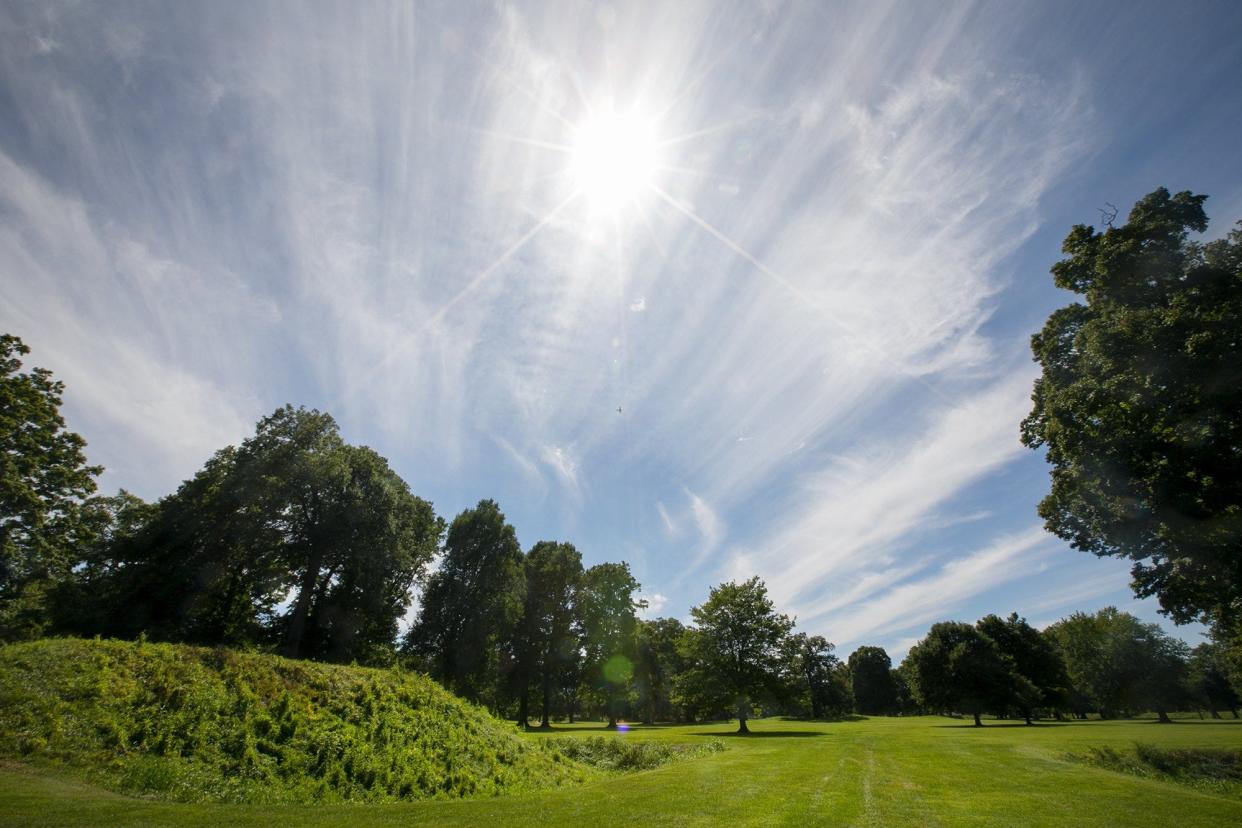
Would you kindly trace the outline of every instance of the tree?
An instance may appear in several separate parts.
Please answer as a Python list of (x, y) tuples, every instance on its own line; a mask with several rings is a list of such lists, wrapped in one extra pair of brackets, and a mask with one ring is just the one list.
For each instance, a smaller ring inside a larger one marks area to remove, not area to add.
[(895, 712), (897, 708), (897, 688), (893, 680), (891, 659), (883, 648), (870, 646), (862, 646), (849, 656), (848, 664), (856, 710), (865, 715), (886, 715)]
[(761, 695), (778, 691), (786, 643), (793, 626), (792, 619), (776, 612), (763, 583), (757, 576), (741, 583), (729, 582), (712, 589), (706, 602), (690, 611), (696, 626), (688, 632), (686, 650), (696, 672), (706, 680), (715, 684), (735, 708), (739, 723), (738, 733), (748, 733), (747, 720), (752, 700)]
[(1029, 448), (1046, 448), (1053, 484), (1038, 509), (1048, 529), (1084, 552), (1133, 559), (1133, 585), (1138, 596), (1157, 596), (1164, 611), (1177, 621), (1236, 619), (1242, 608), (1242, 353), (1242, 223), (1226, 238), (1203, 245), (1187, 241), (1188, 231), (1205, 231), (1204, 196), (1183, 192), (1172, 197), (1163, 187), (1137, 202), (1126, 224), (1098, 233), (1088, 226), (1075, 226), (1062, 245), (1068, 257), (1051, 268), (1056, 286), (1081, 294), (1085, 300), (1053, 312), (1031, 346), (1043, 370), (1034, 387), (1032, 411), (1022, 423), (1022, 440)]
[(958, 622), (943, 622), (933, 625), (926, 637), (912, 648), (907, 658), (911, 665), (915, 692), (921, 704), (931, 710), (968, 712), (973, 715), (975, 726), (982, 726), (981, 712), (1002, 710), (1014, 703), (1027, 703), (1037, 692), (1030, 682), (1018, 675), (1011, 661), (1001, 653), (995, 642), (971, 625)]
[(1006, 620), (991, 614), (976, 623), (977, 629), (996, 643), (1001, 653), (1011, 659), (1018, 674), (1032, 683), (1038, 691), (1037, 697), (1017, 706), (1027, 723), (1031, 724), (1032, 706), (1055, 708), (1063, 704), (1068, 693), (1069, 679), (1064, 662), (1054, 643), (1013, 612)]
[(1188, 660), (1187, 683), (1187, 694), (1192, 702), (1210, 712), (1213, 718), (1219, 718), (1219, 710), (1227, 709), (1238, 719), (1237, 707), (1242, 706), (1242, 699), (1232, 686), (1229, 680), (1221, 646), (1213, 642), (1205, 642), (1192, 649)]
[(671, 720), (679, 718), (674, 705), (674, 680), (684, 669), (684, 661), (678, 649), (679, 642), (685, 632), (685, 626), (676, 618), (658, 618), (639, 622), (635, 683), (638, 694), (638, 702), (644, 723), (652, 723), (658, 720)]
[(21, 374), (21, 356), (31, 353), (18, 337), (0, 334), (0, 639), (38, 636), (48, 623), (47, 591), (70, 574), (72, 547), (89, 540), (81, 515), (82, 501), (95, 491), (94, 477), (103, 472), (100, 467), (86, 465), (84, 438), (67, 430), (60, 409), (64, 384), (52, 379), (51, 372), (40, 367)]
[(602, 698), (610, 729), (616, 728), (621, 698), (628, 689), (633, 678), (638, 621), (636, 611), (646, 606), (646, 602), (634, 597), (641, 585), (633, 578), (627, 563), (599, 563), (586, 571), (579, 606), (584, 636), (585, 674), (590, 685)]
[(222, 449), (190, 480), (106, 544), (103, 566), (113, 586), (102, 591), (113, 605), (97, 632), (128, 637), (142, 632), (153, 637), (207, 644), (280, 643), (286, 656), (375, 663), (388, 657), (414, 581), (434, 553), (443, 529), (430, 504), (416, 497), (374, 450), (345, 444), (331, 415), (287, 405), (259, 422), (254, 435), (239, 446)]
[(519, 634), (519, 722), (524, 728), (528, 720), (528, 689), (531, 678), (539, 676), (542, 701), (540, 727), (549, 728), (554, 687), (560, 686), (565, 668), (574, 658), (579, 646), (579, 638), (575, 628), (578, 595), (584, 575), (581, 555), (572, 544), (543, 541), (531, 548), (524, 561), (526, 591), (523, 616)]
[(1169, 722), (1167, 712), (1180, 702), (1184, 693), (1183, 680), (1188, 649), (1184, 643), (1169, 637), (1156, 624), (1145, 624), (1131, 614), (1118, 611), (1115, 607), (1107, 607), (1094, 614), (1075, 613), (1048, 628), (1047, 633), (1056, 643), (1064, 659), (1072, 685), (1105, 718), (1130, 715), (1145, 710), (1156, 711), (1161, 722)]
[(502, 647), (511, 640), (521, 617), (526, 591), (522, 552), (514, 530), (493, 500), (483, 500), (475, 508), (462, 511), (449, 526), (439, 570), (430, 577), (423, 593), (419, 618), (408, 634), (406, 648), (430, 660), (433, 675), (449, 689), (472, 700), (498, 705)]
[(788, 667), (788, 681), (793, 691), (791, 695), (805, 699), (805, 706), (809, 708), (811, 717), (816, 719), (847, 714), (853, 707), (853, 698), (848, 679), (848, 673), (834, 653), (835, 646), (822, 636), (809, 636), (803, 632), (788, 636), (786, 640)]

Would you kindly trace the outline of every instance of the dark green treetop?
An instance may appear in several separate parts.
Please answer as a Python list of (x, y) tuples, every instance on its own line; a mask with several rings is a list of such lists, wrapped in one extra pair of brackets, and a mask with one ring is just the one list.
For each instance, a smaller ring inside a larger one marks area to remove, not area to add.
[(86, 465), (84, 438), (67, 430), (59, 410), (64, 386), (42, 367), (21, 373), (21, 357), (31, 351), (18, 337), (6, 334), (0, 336), (0, 638), (25, 637), (40, 634), (46, 623), (46, 594), (49, 587), (69, 574), (72, 547), (89, 539), (82, 534), (89, 529), (81, 519), (81, 502), (96, 490), (94, 479), (103, 468)]
[(1021, 425), (1022, 441), (1031, 448), (1045, 448), (1052, 471), (1051, 491), (1038, 507), (1048, 529), (1083, 552), (1133, 559), (1133, 585), (1139, 596), (1157, 596), (1164, 611), (1179, 622), (1235, 617), (1242, 609), (1242, 225), (1223, 239), (1204, 244), (1188, 241), (1188, 233), (1207, 229), (1203, 195), (1159, 189), (1137, 202), (1124, 225), (1100, 231), (1077, 225), (1063, 243), (1067, 257), (1051, 268), (1057, 286), (1081, 294), (1084, 300), (1055, 311), (1031, 341), (1035, 360), (1043, 367), (1033, 391), (1033, 409)]

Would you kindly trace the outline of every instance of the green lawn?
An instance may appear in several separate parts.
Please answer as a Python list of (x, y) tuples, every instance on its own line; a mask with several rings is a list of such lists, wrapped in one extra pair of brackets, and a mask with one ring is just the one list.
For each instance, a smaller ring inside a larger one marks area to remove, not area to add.
[[(1047, 723), (1030, 728), (995, 722), (979, 730), (952, 719), (924, 717), (819, 723), (778, 720), (754, 720), (752, 737), (731, 737), (732, 724), (636, 728), (617, 738), (693, 741), (714, 736), (726, 738), (729, 750), (645, 772), (612, 776), (601, 781), (547, 793), (479, 800), (308, 807), (181, 805), (140, 801), (111, 794), (49, 771), (11, 763), (0, 768), (0, 824), (47, 825), (84, 824), (346, 824), (352, 826), (410, 824), (481, 825), (814, 825), (998, 825), (1205, 826), (1242, 825), (1242, 796), (1110, 771), (1065, 759), (1066, 754), (1106, 745), (1128, 750), (1138, 741), (1167, 746), (1242, 749), (1242, 721), (1187, 719), (1168, 726), (1148, 721)], [(599, 724), (558, 728), (551, 736), (599, 735)]]

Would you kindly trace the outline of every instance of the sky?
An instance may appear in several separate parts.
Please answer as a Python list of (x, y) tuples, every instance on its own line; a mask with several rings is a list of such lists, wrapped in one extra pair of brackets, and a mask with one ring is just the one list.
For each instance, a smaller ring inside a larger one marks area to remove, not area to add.
[(1035, 375), (1028, 338), (1071, 295), (1054, 289), (1048, 270), (1072, 224), (1099, 224), (1110, 203), (1122, 211), (1158, 186), (1209, 194), (1210, 238), (1242, 219), (1242, 3), (695, 3), (6, 3), (0, 6), (0, 330), (19, 335), (66, 386), (63, 413), (105, 470), (99, 485), (156, 499), (170, 493), (216, 450), (247, 438), (257, 420), (287, 402), (332, 412), (349, 442), (371, 446), (447, 518), (487, 497), (498, 501), (526, 548), (543, 539), (571, 540), (589, 563), (628, 560), (654, 615), (687, 616), (717, 582), (759, 575), (799, 628), (835, 641), (841, 655), (871, 643), (899, 658), (932, 622), (1016, 611), (1041, 627), (1073, 611), (1117, 605), (1197, 643), (1200, 627), (1172, 628), (1153, 601), (1132, 598), (1126, 562), (1081, 554), (1043, 531), (1035, 508), (1048, 487), (1048, 466), (1017, 439)]

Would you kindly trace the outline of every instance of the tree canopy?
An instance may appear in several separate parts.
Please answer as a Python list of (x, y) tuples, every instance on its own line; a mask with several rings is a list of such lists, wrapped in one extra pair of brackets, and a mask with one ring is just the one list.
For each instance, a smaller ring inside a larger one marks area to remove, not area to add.
[(1030, 705), (1038, 693), (1033, 685), (1017, 673), (1011, 659), (1004, 655), (993, 640), (971, 625), (959, 622), (942, 622), (932, 626), (926, 637), (914, 646), (908, 655), (915, 684), (914, 689), (924, 707), (931, 710), (964, 712), (972, 715), (976, 726), (982, 725), (980, 714), (987, 711), (1002, 711), (1014, 705)]
[(1155, 710), (1162, 721), (1168, 721), (1167, 713), (1184, 697), (1183, 679), (1188, 649), (1184, 643), (1167, 635), (1156, 624), (1145, 624), (1131, 614), (1108, 607), (1092, 614), (1077, 612), (1047, 628), (1047, 632), (1062, 654), (1073, 686), (1106, 718), (1127, 715), (1143, 710)]
[(48, 590), (71, 569), (72, 547), (89, 541), (89, 525), (82, 522), (82, 501), (95, 491), (95, 478), (103, 469), (86, 464), (84, 438), (66, 429), (60, 409), (64, 384), (52, 379), (51, 372), (40, 367), (23, 373), (21, 357), (31, 351), (19, 338), (5, 333), (0, 336), (0, 638), (26, 637), (40, 633), (46, 627)]
[(523, 555), (514, 530), (494, 501), (484, 500), (459, 514), (449, 527), (439, 568), (429, 579), (423, 593), (419, 617), (407, 636), (407, 648), (427, 659), (433, 675), (452, 690), (473, 700), (496, 704), (499, 674), (508, 666), (501, 663), (505, 645), (513, 639), (523, 611), (526, 591)]
[(1021, 425), (1022, 441), (1031, 448), (1045, 448), (1052, 471), (1051, 491), (1038, 507), (1048, 529), (1083, 552), (1133, 559), (1134, 588), (1140, 596), (1157, 596), (1164, 611), (1180, 622), (1236, 617), (1242, 608), (1242, 336), (1242, 225), (1223, 239), (1204, 244), (1188, 241), (1188, 232), (1206, 230), (1205, 196), (1159, 189), (1137, 202), (1124, 225), (1100, 231), (1076, 225), (1062, 245), (1067, 257), (1051, 268), (1057, 286), (1081, 294), (1084, 300), (1055, 311), (1032, 341), (1033, 356), (1043, 369), (1034, 386), (1032, 411)]
[(849, 657), (848, 663), (856, 709), (861, 713), (868, 715), (880, 715), (894, 713), (898, 707), (897, 688), (892, 673), (891, 659), (883, 648), (871, 646), (858, 647)]
[(696, 626), (687, 633), (685, 652), (692, 664), (691, 671), (718, 688), (721, 697), (734, 706), (739, 723), (738, 733), (749, 732), (747, 725), (752, 699), (765, 693), (779, 692), (786, 641), (793, 627), (793, 621), (787, 616), (777, 613), (762, 581), (757, 576), (745, 581), (724, 583), (711, 590), (707, 601), (690, 611)]

